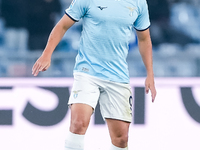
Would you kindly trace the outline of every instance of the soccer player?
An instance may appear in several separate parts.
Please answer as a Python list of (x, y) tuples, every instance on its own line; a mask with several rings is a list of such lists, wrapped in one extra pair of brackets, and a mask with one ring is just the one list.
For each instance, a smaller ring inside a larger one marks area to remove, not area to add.
[(46, 46), (40, 58), (37, 60), (32, 69), (32, 75), (37, 76), (40, 71), (44, 71), (49, 68), (53, 51), (58, 44), (65, 33), (73, 24), (81, 19), (83, 20), (83, 29), (80, 41), (80, 45), (74, 69), (74, 82), (71, 94), (68, 102), (71, 109), (71, 119), (69, 132), (66, 139), (65, 146), (65, 150), (84, 150), (84, 136), (89, 124), (91, 115), (92, 115), (98, 101), (100, 104), (101, 113), (107, 124), (112, 142), (110, 150), (128, 150), (128, 136), (129, 126), (132, 119), (131, 102), (131, 88), (129, 84), (129, 74), (126, 59), (128, 52), (128, 46), (131, 33), (135, 27), (137, 33), (139, 50), (141, 54), (143, 61), (147, 71), (147, 76), (145, 82), (145, 89), (147, 94), (151, 90), (152, 100), (153, 102), (155, 100), (156, 92), (154, 81), (152, 58), (152, 46), (149, 31), (150, 24), (146, 0), (74, 0), (68, 9), (66, 9), (65, 14), (53, 29), (50, 35)]

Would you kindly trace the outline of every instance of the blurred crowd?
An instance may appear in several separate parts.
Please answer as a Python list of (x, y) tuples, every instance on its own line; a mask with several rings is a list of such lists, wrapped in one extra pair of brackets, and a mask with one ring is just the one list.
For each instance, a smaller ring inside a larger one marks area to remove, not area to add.
[[(156, 45), (163, 43), (176, 43), (181, 45), (185, 45), (189, 43), (199, 43), (200, 41), (200, 37), (196, 38), (191, 35), (188, 35), (186, 31), (184, 23), (183, 25), (184, 20), (187, 24), (190, 24), (190, 28), (193, 26), (190, 21), (188, 16), (193, 17), (197, 19), (195, 14), (199, 14), (198, 15), (199, 18), (200, 16), (200, 1), (196, 0), (147, 0), (147, 1), (149, 5), (149, 10), (151, 22), (151, 35), (153, 44)], [(199, 26), (196, 30), (200, 31), (200, 21), (195, 23)], [(178, 24), (179, 22), (179, 26), (175, 26), (175, 24)], [(182, 27), (182, 30), (178, 29)], [(190, 12), (192, 7), (192, 12)], [(196, 13), (196, 11), (199, 11), (199, 12)]]
[[(56, 23), (64, 13), (64, 11), (70, 4), (72, 0), (0, 0), (0, 77), (4, 77), (11, 76), (9, 77), (22, 76), (30, 76), (28, 69), (39, 55), (39, 54), (45, 47), (50, 32)], [(170, 60), (172, 53), (175, 57), (181, 51), (189, 51), (190, 50), (195, 51), (194, 55), (200, 51), (200, 0), (147, 0), (151, 23), (150, 32), (155, 53), (160, 53), (155, 55), (155, 56), (168, 58)], [(73, 69), (74, 58), (77, 51), (82, 27), (81, 21), (73, 26), (63, 38), (56, 50), (57, 52), (55, 60), (53, 64), (57, 70), (52, 76), (71, 76), (72, 74), (65, 73), (66, 70)], [(168, 73), (156, 70), (158, 76), (181, 76), (181, 74), (175, 72), (172, 66), (172, 69), (168, 69), (173, 73)], [(130, 53), (136, 53), (134, 49), (137, 49), (137, 39), (134, 33), (133, 34), (130, 45)], [(188, 74), (183, 74), (186, 76), (199, 76), (198, 66), (200, 62), (196, 56), (194, 61), (197, 68), (193, 67), (195, 71), (192, 75), (190, 69)], [(142, 66), (138, 65), (136, 70), (129, 68), (132, 70), (139, 72), (145, 70)], [(145, 73), (137, 74), (130, 70), (131, 76), (140, 76)], [(158, 64), (161, 64), (159, 58), (154, 58)], [(128, 62), (132, 62), (132, 58), (128, 57)], [(71, 53), (69, 54), (64, 57), (62, 53)], [(61, 59), (65, 59), (68, 58), (68, 63)], [(129, 56), (134, 57), (137, 55), (132, 54)], [(191, 58), (194, 58), (192, 54), (190, 52)], [(50, 76), (48, 73), (43, 76)], [(69, 59), (70, 55), (73, 59)], [(184, 59), (180, 57), (179, 60)], [(192, 67), (194, 64), (190, 64)], [(155, 66), (160, 66), (156, 64)]]
[(61, 9), (61, 5), (59, 0), (1, 0), (1, 16), (4, 22), (5, 28), (5, 35), (4, 39), (5, 39), (6, 48), (11, 49), (12, 49), (16, 48), (25, 50), (26, 49), (32, 50), (39, 49), (43, 49), (47, 40), (49, 34), (55, 23), (55, 21), (56, 15), (60, 14)]

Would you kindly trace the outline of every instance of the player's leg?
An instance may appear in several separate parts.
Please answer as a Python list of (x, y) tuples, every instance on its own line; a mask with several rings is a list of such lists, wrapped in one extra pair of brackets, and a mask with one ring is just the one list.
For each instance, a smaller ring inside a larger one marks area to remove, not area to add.
[(132, 97), (131, 88), (129, 84), (124, 84), (112, 82), (108, 82), (110, 83), (102, 83), (103, 85), (102, 84), (100, 99), (99, 98), (101, 112), (107, 123), (112, 143), (112, 145), (110, 150), (128, 150), (128, 134), (130, 122), (132, 121)]
[(84, 148), (84, 136), (88, 127), (90, 120), (90, 118), (93, 112), (93, 108), (90, 106), (86, 104), (75, 103), (77, 104), (71, 104), (71, 117), (70, 130), (67, 136), (65, 143), (65, 150), (83, 150)]
[(106, 120), (108, 127), (112, 143), (112, 145), (110, 149), (111, 150), (128, 150), (128, 135), (129, 127), (130, 123), (128, 122), (123, 121), (119, 120), (111, 119), (106, 119)]
[(73, 77), (75, 78), (70, 97), (68, 103), (71, 109), (71, 115), (70, 130), (67, 136), (65, 144), (65, 150), (83, 150), (84, 146), (84, 136), (88, 127), (90, 120), (90, 118), (97, 104), (100, 92), (99, 93), (99, 88), (90, 77), (87, 76), (82, 74), (77, 74)]

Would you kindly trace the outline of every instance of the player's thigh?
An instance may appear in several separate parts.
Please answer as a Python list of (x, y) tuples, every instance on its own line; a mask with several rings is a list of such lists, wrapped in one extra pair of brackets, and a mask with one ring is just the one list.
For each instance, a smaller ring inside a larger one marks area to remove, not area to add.
[(76, 103), (71, 105), (71, 116), (70, 131), (77, 134), (85, 134), (86, 131), (88, 127), (90, 120), (90, 118), (93, 112), (93, 108), (90, 106), (86, 104)]
[(89, 120), (91, 116), (93, 113), (93, 108), (90, 106), (86, 104), (78, 103), (74, 103), (76, 104), (73, 104), (69, 107), (71, 107), (71, 116), (72, 120), (78, 120), (76, 119), (83, 120)]

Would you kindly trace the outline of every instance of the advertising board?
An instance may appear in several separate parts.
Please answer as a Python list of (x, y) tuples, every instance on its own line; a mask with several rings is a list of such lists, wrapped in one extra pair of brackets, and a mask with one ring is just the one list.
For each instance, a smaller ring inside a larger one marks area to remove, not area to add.
[[(67, 104), (73, 82), (73, 78), (0, 78), (0, 150), (64, 150), (64, 141), (69, 128), (70, 114)], [(132, 88), (133, 98), (133, 122), (131, 123), (129, 135), (129, 150), (175, 150), (179, 149), (184, 150), (200, 150), (200, 144), (200, 78), (156, 78), (155, 81), (157, 92), (157, 96), (154, 103), (151, 102), (151, 94), (145, 94), (144, 89), (144, 84), (145, 78), (131, 78), (130, 83)], [(90, 124), (85, 137), (85, 150), (108, 150), (111, 142), (109, 136), (107, 127), (100, 114), (99, 105), (98, 105), (93, 115), (92, 115)]]

